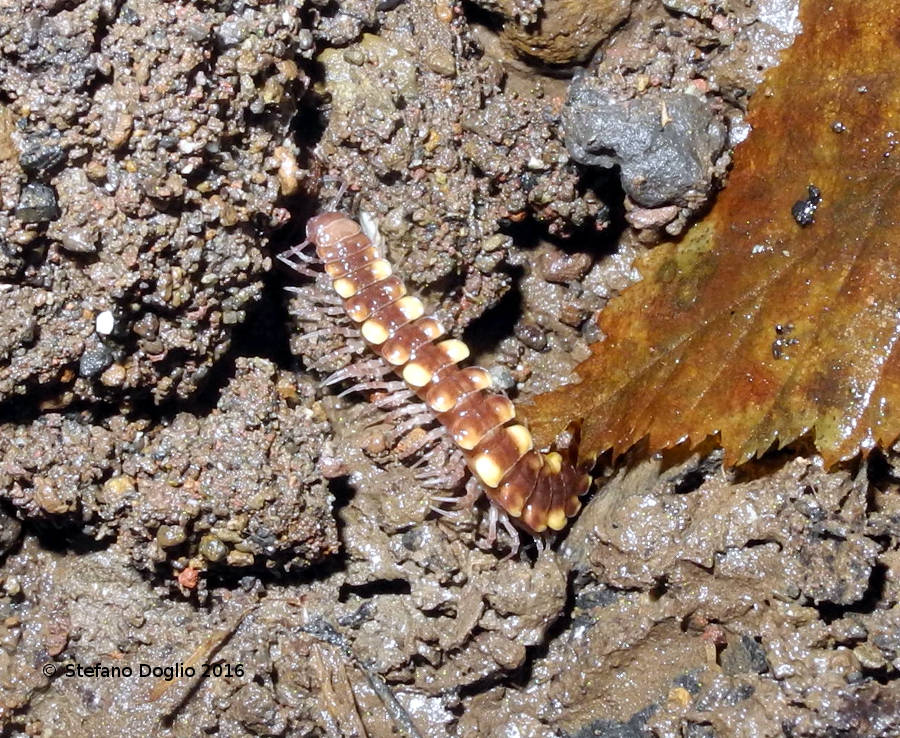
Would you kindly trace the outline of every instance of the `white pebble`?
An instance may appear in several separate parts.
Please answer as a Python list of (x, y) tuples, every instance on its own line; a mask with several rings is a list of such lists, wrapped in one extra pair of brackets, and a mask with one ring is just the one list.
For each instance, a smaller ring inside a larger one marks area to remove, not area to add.
[(179, 141), (178, 146), (179, 151), (185, 154), (191, 154), (203, 147), (203, 142), (188, 140), (190, 139), (183, 139)]
[(109, 335), (113, 332), (115, 325), (115, 319), (112, 312), (107, 309), (96, 316), (95, 325), (95, 330), (97, 334), (105, 336)]
[(378, 249), (379, 253), (384, 253), (384, 240), (380, 232), (377, 218), (374, 214), (364, 210), (359, 211), (359, 224), (364, 234), (372, 241), (374, 246)]

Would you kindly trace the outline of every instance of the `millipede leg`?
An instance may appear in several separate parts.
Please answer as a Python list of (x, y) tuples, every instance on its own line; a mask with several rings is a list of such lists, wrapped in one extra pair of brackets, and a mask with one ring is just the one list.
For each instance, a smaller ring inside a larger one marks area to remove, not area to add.
[[(391, 368), (385, 365), (385, 363), (379, 359), (374, 360), (358, 361), (332, 373), (321, 382), (322, 386), (328, 386), (351, 379), (360, 379), (373, 381), (382, 379), (391, 372)], [(342, 393), (342, 395), (349, 393), (353, 388)]]
[[(448, 497), (441, 497), (433, 496), (432, 500), (451, 505), (453, 509), (462, 509), (471, 508), (484, 493), (479, 482), (475, 477), (469, 477), (466, 483), (464, 496)], [(496, 506), (491, 505), (491, 515), (495, 515), (497, 510)], [(496, 519), (493, 524), (496, 526)]]
[(326, 209), (332, 211), (336, 210), (340, 202), (343, 198), (347, 191), (350, 183), (345, 179), (331, 175), (323, 175), (323, 181), (328, 181), (328, 180), (340, 182), (338, 191), (328, 204)]
[(309, 339), (321, 337), (338, 336), (349, 339), (355, 338), (357, 334), (353, 329), (348, 326), (329, 326), (302, 334), (301, 338), (305, 339)]
[(512, 558), (517, 555), (520, 549), (520, 542), (519, 533), (513, 525), (507, 513), (502, 509), (492, 503), (489, 508), (488, 521), (488, 533), (486, 538), (475, 542), (479, 547), (488, 551), (493, 548), (498, 539), (498, 531), (497, 527), (499, 523), (508, 537), (508, 541), (510, 549), (509, 553), (503, 557), (502, 561)]
[(432, 512), (436, 513), (442, 517), (457, 523), (462, 522), (462, 511), (458, 510), (448, 510), (435, 505), (430, 505), (429, 507)]
[[(423, 488), (432, 489), (444, 490), (457, 488), (462, 480), (465, 472), (440, 474), (432, 472), (416, 476), (417, 480)], [(456, 505), (459, 497), (434, 496), (430, 499), (445, 504)]]
[(329, 308), (337, 308), (337, 310), (329, 310), (328, 314), (338, 315), (338, 314), (346, 316), (346, 312), (340, 299), (318, 283), (314, 285), (294, 286), (287, 286), (284, 289), (302, 299), (309, 304), (317, 306), (326, 306)]
[[(388, 410), (396, 408), (414, 397), (415, 393), (408, 389), (403, 382), (387, 382), (379, 383), (382, 387), (369, 387), (362, 384), (354, 386), (355, 391), (381, 391), (383, 394), (371, 400), (373, 406), (383, 410)], [(399, 384), (399, 388), (395, 387)]]
[(382, 422), (389, 424), (398, 424), (402, 427), (401, 420), (407, 423), (414, 419), (424, 419), (423, 423), (415, 423), (415, 425), (421, 425), (433, 420), (433, 417), (425, 404), (420, 402), (412, 402), (398, 407), (386, 413), (381, 419)]
[[(451, 446), (449, 451), (440, 455), (436, 454), (428, 460), (430, 468), (417, 474), (415, 478), (426, 488), (450, 490), (457, 489), (464, 478), (467, 468), (463, 456), (455, 446)], [(431, 499), (456, 505), (460, 498), (454, 497), (448, 497), (442, 498), (435, 497)]]
[(277, 258), (284, 264), (301, 275), (316, 278), (321, 274), (321, 270), (312, 267), (319, 262), (314, 255), (305, 254), (303, 250), (310, 245), (310, 241), (304, 241), (277, 255)]
[(349, 321), (344, 318), (342, 309), (306, 301), (291, 306), (291, 314), (295, 319), (316, 324), (317, 325), (322, 322), (323, 316), (329, 318), (329, 321), (335, 325), (345, 326), (350, 325)]
[(447, 432), (441, 425), (429, 431), (414, 447), (397, 454), (400, 459), (405, 459), (415, 454), (426, 450), (442, 439)]
[(312, 243), (308, 239), (300, 243), (292, 246), (282, 254), (290, 254), (309, 262), (313, 261), (316, 257), (303, 254), (304, 250)]
[(500, 515), (498, 507), (492, 504), (489, 507), (488, 530), (488, 535), (484, 542), (486, 545), (485, 547), (489, 549), (493, 547), (497, 539), (497, 525)]
[(333, 350), (322, 356), (322, 361), (326, 363), (338, 360), (348, 359), (364, 352), (366, 346), (361, 342), (356, 343), (348, 343)]
[(424, 404), (420, 407), (413, 406), (409, 409), (399, 408), (391, 413), (401, 412), (409, 417), (401, 422), (396, 422), (392, 427), (392, 435), (396, 437), (404, 435), (414, 429), (425, 426), (433, 421), (433, 416), (426, 410)]

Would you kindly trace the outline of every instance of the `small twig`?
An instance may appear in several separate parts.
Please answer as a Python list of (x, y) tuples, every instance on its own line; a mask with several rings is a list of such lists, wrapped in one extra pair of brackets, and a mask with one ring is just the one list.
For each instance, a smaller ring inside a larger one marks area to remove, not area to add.
[[(254, 605), (245, 609), (240, 613), (225, 627), (215, 631), (195, 649), (184, 663), (184, 669), (206, 662), (222, 648), (232, 637), (248, 614), (258, 606)], [(172, 720), (177, 713), (182, 709), (197, 690), (203, 678), (204, 670), (199, 670), (182, 697), (163, 716), (163, 720)], [(167, 680), (161, 677), (152, 687), (149, 696), (149, 701), (153, 702), (159, 699), (177, 683), (176, 679)]]
[(323, 619), (318, 618), (300, 627), (302, 631), (319, 640), (334, 646), (350, 661), (363, 672), (371, 688), (382, 701), (389, 715), (399, 729), (409, 738), (423, 738), (415, 726), (409, 714), (393, 693), (381, 676), (361, 662), (352, 651), (345, 637)]

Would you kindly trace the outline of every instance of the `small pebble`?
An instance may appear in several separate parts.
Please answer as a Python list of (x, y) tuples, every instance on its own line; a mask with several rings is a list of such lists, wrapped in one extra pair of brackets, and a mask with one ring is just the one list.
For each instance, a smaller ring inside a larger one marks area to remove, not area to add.
[(61, 238), (60, 245), (67, 251), (73, 253), (96, 253), (97, 250), (96, 243), (99, 233), (95, 231), (91, 231), (81, 228), (76, 228), (65, 233)]
[(806, 199), (795, 202), (791, 209), (791, 213), (797, 224), (803, 227), (811, 225), (815, 220), (815, 213), (822, 199), (821, 192), (819, 188), (812, 184), (808, 186), (808, 194)]
[(380, 224), (380, 230), (385, 234), (398, 238), (408, 232), (410, 227), (409, 222), (407, 221), (405, 209), (401, 207), (391, 209), (381, 220)]
[(55, 220), (60, 216), (60, 212), (55, 191), (49, 186), (38, 183), (30, 183), (23, 186), (15, 213), (16, 217), (27, 223), (41, 223)]
[(15, 597), (22, 592), (20, 580), (14, 575), (12, 576), (8, 576), (4, 584), (4, 589), (7, 595), (11, 597)]
[(441, 46), (435, 46), (430, 49), (430, 53), (426, 54), (425, 60), (428, 67), (434, 72), (442, 76), (451, 78), (456, 76), (456, 64), (454, 56), (450, 50)]
[(98, 375), (109, 366), (113, 361), (113, 354), (111, 350), (102, 343), (98, 343), (86, 348), (79, 360), (79, 375), (82, 377), (93, 377)]
[(33, 489), (33, 500), (42, 510), (52, 515), (58, 515), (63, 514), (69, 511), (70, 507), (66, 499), (60, 496), (58, 489), (47, 479), (35, 477)]
[(664, 226), (670, 222), (678, 216), (680, 208), (676, 205), (671, 205), (657, 208), (635, 208), (627, 212), (625, 216), (629, 224), (633, 227), (639, 229), (659, 228)]
[(572, 327), (579, 327), (582, 323), (585, 317), (584, 311), (574, 302), (566, 302), (560, 306), (559, 318), (563, 323)]
[(100, 380), (103, 385), (109, 387), (121, 387), (125, 382), (127, 375), (125, 368), (121, 364), (113, 363), (100, 376)]
[(686, 708), (691, 704), (692, 700), (691, 694), (683, 687), (675, 687), (668, 692), (667, 701), (677, 708)]
[(349, 48), (344, 51), (343, 60), (350, 64), (356, 66), (362, 66), (365, 62), (365, 55), (359, 48)]
[(109, 504), (117, 502), (129, 493), (134, 492), (136, 488), (134, 480), (130, 475), (118, 475), (106, 481), (100, 491), (96, 494), (98, 502)]
[(192, 567), (187, 567), (179, 573), (177, 577), (178, 584), (187, 589), (192, 589), (196, 587), (199, 579), (199, 570)]
[(144, 353), (151, 356), (159, 356), (165, 353), (166, 348), (165, 345), (162, 341), (154, 339), (146, 340), (148, 339), (142, 339), (138, 341), (138, 348)]
[(135, 10), (128, 5), (126, 5), (122, 8), (121, 15), (121, 19), (126, 23), (130, 25), (139, 25), (141, 20), (140, 17)]
[(140, 319), (134, 323), (133, 328), (134, 332), (138, 335), (145, 338), (152, 338), (158, 334), (159, 320), (155, 314), (151, 313), (145, 313)]
[(228, 564), (232, 566), (241, 567), (246, 567), (254, 565), (254, 555), (250, 553), (233, 550), (228, 553), (226, 559)]
[(595, 316), (585, 321), (581, 329), (582, 336), (589, 345), (601, 341), (604, 337), (604, 335), (598, 324)]
[(186, 540), (186, 535), (183, 526), (162, 525), (157, 532), (157, 542), (162, 549), (174, 547), (180, 545)]
[(592, 258), (587, 253), (577, 253), (569, 255), (562, 251), (555, 249), (540, 256), (539, 263), (541, 274), (546, 281), (558, 283), (565, 283), (579, 280), (587, 273), (592, 264)]
[(46, 145), (39, 143), (33, 143), (25, 147), (19, 157), (19, 163), (22, 169), (29, 177), (44, 178), (66, 159), (66, 151), (60, 146), (56, 144)]
[(868, 669), (879, 669), (884, 667), (886, 662), (881, 651), (870, 643), (862, 643), (855, 648), (853, 652), (862, 666)]
[(277, 147), (273, 153), (273, 156), (278, 163), (277, 175), (281, 194), (287, 196), (295, 194), (299, 188), (299, 174), (300, 170), (295, 157), (292, 151), (285, 147)]
[(314, 40), (312, 32), (308, 29), (303, 28), (299, 31), (296, 38), (297, 47), (302, 51), (310, 51), (314, 46)]
[(516, 324), (513, 331), (518, 339), (527, 346), (537, 351), (543, 351), (547, 346), (547, 340), (546, 331), (536, 324), (529, 321), (524, 321)]
[(482, 253), (477, 256), (473, 263), (474, 267), (479, 271), (485, 274), (492, 274), (497, 268), (504, 257), (503, 252), (495, 251), (490, 253)]
[[(373, 428), (368, 431), (363, 438), (361, 444), (363, 451), (370, 456), (376, 456), (384, 452), (387, 448), (387, 441), (384, 431), (377, 428)], [(328, 476), (325, 469), (323, 469), (323, 475), (327, 478), (332, 478), (337, 475)]]
[(96, 183), (101, 182), (107, 178), (107, 168), (105, 164), (95, 159), (93, 159), (84, 166), (84, 171), (89, 180)]
[(228, 553), (227, 548), (223, 542), (214, 536), (209, 535), (202, 538), (199, 547), (200, 554), (207, 560), (211, 562), (218, 562), (225, 558)]
[(95, 330), (99, 335), (106, 336), (110, 335), (113, 331), (115, 327), (115, 319), (113, 313), (109, 309), (101, 312), (96, 316), (95, 323)]
[(129, 113), (122, 111), (117, 116), (112, 126), (106, 133), (106, 138), (109, 148), (114, 151), (122, 149), (131, 137), (133, 129), (134, 120), (133, 116)]
[(511, 371), (505, 367), (498, 365), (493, 365), (488, 370), (493, 382), (494, 387), (503, 391), (507, 391), (513, 388), (516, 383), (515, 379)]
[(485, 239), (482, 245), (482, 250), (486, 252), (494, 251), (505, 247), (507, 248), (512, 245), (512, 237), (502, 234), (495, 234)]

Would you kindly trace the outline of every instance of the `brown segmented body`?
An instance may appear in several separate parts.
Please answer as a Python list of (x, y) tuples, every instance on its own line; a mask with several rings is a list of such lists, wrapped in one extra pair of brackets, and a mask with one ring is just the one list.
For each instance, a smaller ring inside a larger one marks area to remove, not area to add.
[(578, 443), (577, 432), (563, 452), (535, 450), (530, 432), (516, 417), (514, 404), (503, 394), (493, 389), (489, 372), (477, 366), (461, 368), (457, 365), (470, 355), (465, 343), (454, 339), (438, 340), (446, 333), (437, 321), (424, 315), (424, 306), (418, 298), (408, 295), (404, 285), (355, 221), (338, 212), (327, 212), (310, 219), (307, 225), (307, 239), (312, 243), (349, 317), (355, 322), (369, 347), (390, 365), (414, 393), (428, 405), (463, 454), (467, 463), (491, 502), (532, 535), (561, 528), (582, 507), (579, 498), (589, 489), (591, 478), (577, 460)]

